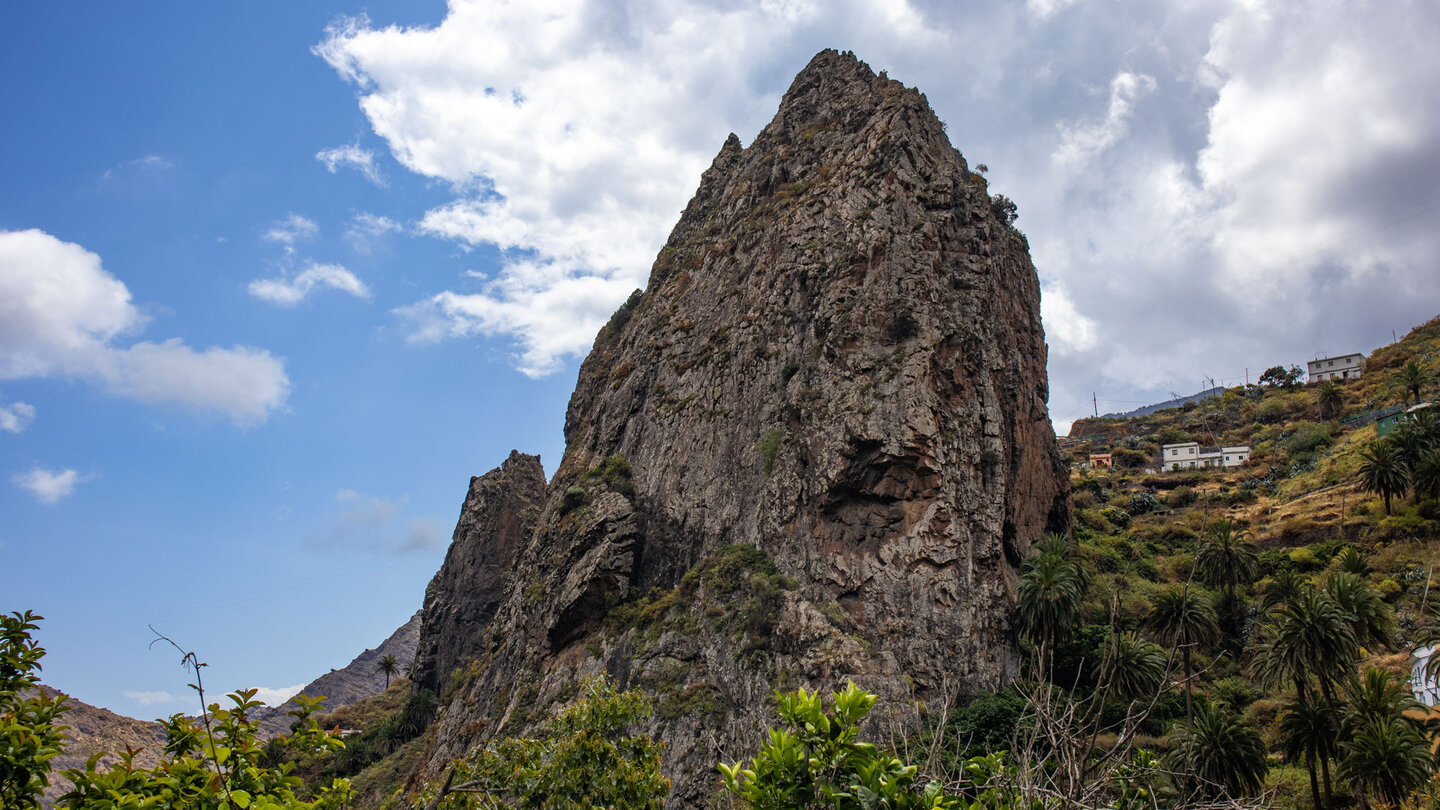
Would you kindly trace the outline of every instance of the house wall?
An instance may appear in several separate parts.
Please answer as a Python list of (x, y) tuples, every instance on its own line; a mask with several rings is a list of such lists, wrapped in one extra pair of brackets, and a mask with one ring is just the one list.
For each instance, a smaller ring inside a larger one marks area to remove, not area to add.
[(1351, 354), (1338, 357), (1324, 358), (1307, 362), (1307, 373), (1309, 381), (1319, 381), (1329, 379), (1355, 379), (1360, 377), (1363, 372), (1365, 359), (1362, 354)]

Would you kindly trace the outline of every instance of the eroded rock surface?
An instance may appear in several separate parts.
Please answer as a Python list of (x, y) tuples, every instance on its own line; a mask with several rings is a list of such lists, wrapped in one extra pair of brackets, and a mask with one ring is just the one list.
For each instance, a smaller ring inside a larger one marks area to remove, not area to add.
[(416, 686), (439, 693), (453, 669), (482, 651), (485, 632), (500, 603), (517, 558), (532, 532), (547, 489), (540, 457), (513, 452), (499, 467), (479, 477), (473, 477), (444, 563), (427, 588), (424, 604), (420, 613), (420, 639), (415, 652), (413, 679)]
[[(1026, 242), (953, 146), (921, 93), (874, 73), (851, 55), (826, 50), (798, 75), (774, 119), (747, 149), (730, 135), (656, 261), (646, 290), (615, 314), (582, 367), (566, 420), (567, 452), (542, 501), (527, 496), (490, 543), (515, 550), (512, 577), (498, 588), (441, 572), (427, 595), (422, 657), (465, 648), (478, 662), (449, 696), (428, 773), (484, 738), (523, 731), (570, 693), (577, 678), (602, 671), (658, 696), (654, 731), (665, 738), (673, 807), (703, 807), (715, 786), (714, 762), (755, 749), (775, 688), (836, 688), (848, 678), (882, 695), (882, 724), (913, 730), (920, 702), (958, 692), (997, 687), (1015, 675), (1017, 659), (1008, 620), (1017, 565), (1033, 541), (1066, 523), (1065, 475), (1047, 416), (1046, 350), (1039, 314), (1039, 287)], [(431, 639), (431, 603), (471, 618)]]

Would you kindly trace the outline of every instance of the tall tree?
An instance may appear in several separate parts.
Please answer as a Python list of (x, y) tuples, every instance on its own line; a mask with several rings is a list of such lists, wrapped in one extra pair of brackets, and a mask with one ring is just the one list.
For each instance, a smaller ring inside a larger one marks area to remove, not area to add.
[(1395, 627), (1393, 612), (1378, 591), (1370, 587), (1365, 578), (1353, 573), (1335, 572), (1326, 579), (1324, 590), (1326, 596), (1346, 613), (1355, 639), (1359, 645), (1389, 649), (1393, 646)]
[(1191, 676), (1191, 652), (1194, 647), (1214, 645), (1220, 637), (1217, 615), (1212, 600), (1202, 592), (1185, 585), (1162, 588), (1153, 601), (1153, 610), (1148, 623), (1161, 637), (1181, 653), (1186, 699), (1187, 722), (1194, 723)]
[(1258, 733), (1223, 706), (1207, 703), (1199, 709), (1193, 722), (1179, 733), (1172, 754), (1174, 766), (1184, 775), (1191, 790), (1202, 796), (1214, 798), (1224, 794), (1235, 797), (1253, 794), (1261, 789), (1267, 769), (1266, 748)]
[(1337, 380), (1327, 380), (1320, 383), (1316, 390), (1316, 401), (1322, 418), (1333, 418), (1341, 414), (1344, 409), (1344, 389)]
[(1163, 648), (1131, 631), (1108, 636), (1103, 652), (1102, 681), (1108, 683), (1117, 697), (1127, 701), (1155, 694), (1162, 684), (1167, 670), (1167, 657)]
[(1227, 596), (1234, 600), (1236, 585), (1248, 585), (1254, 579), (1258, 566), (1256, 554), (1250, 542), (1252, 535), (1248, 530), (1239, 528), (1232, 520), (1222, 519), (1213, 523), (1197, 549), (1195, 557), (1196, 570), (1202, 581), (1210, 585), (1224, 588)]
[(1298, 599), (1308, 585), (1308, 581), (1304, 575), (1291, 569), (1282, 569), (1275, 574), (1262, 584), (1262, 606), (1267, 610), (1271, 609)]
[(385, 674), (386, 680), (386, 689), (388, 690), (392, 676), (399, 670), (400, 666), (398, 661), (393, 654), (386, 653), (376, 664), (376, 670)]
[[(1309, 776), (1315, 810), (1322, 810), (1332, 804), (1329, 762), (1334, 759), (1337, 752), (1336, 720), (1327, 707), (1320, 703), (1298, 698), (1287, 706), (1280, 725), (1284, 751), (1288, 759), (1304, 759)], [(1323, 799), (1317, 779), (1317, 764), (1324, 775), (1324, 795)]]
[(1360, 652), (1350, 615), (1324, 593), (1312, 587), (1306, 587), (1296, 599), (1273, 610), (1262, 629), (1263, 639), (1252, 660), (1253, 672), (1262, 683), (1276, 685), (1288, 681), (1293, 683), (1300, 698), (1306, 700), (1309, 678), (1315, 678), (1332, 714), (1336, 711), (1333, 685), (1347, 677)]
[(1409, 488), (1410, 480), (1410, 471), (1396, 447), (1390, 442), (1382, 440), (1373, 443), (1361, 453), (1361, 464), (1359, 470), (1360, 482), (1363, 489), (1379, 494), (1383, 497), (1387, 516), (1391, 511), (1392, 498), (1397, 496), (1403, 497)]
[(1430, 449), (1421, 455), (1418, 461), (1412, 469), (1412, 482), (1417, 497), (1440, 498), (1440, 449)]
[(1434, 766), (1428, 741), (1408, 723), (1391, 717), (1381, 717), (1360, 728), (1341, 744), (1343, 755), (1339, 770), (1340, 774), (1356, 791), (1366, 807), (1372, 797), (1391, 805), (1399, 805), (1414, 790), (1425, 784), (1432, 774)]
[(1053, 652), (1055, 638), (1068, 632), (1078, 622), (1084, 587), (1083, 573), (1077, 564), (1056, 550), (1047, 550), (1027, 561), (1017, 586), (1018, 616), (1021, 633), (1037, 645), (1041, 657)]
[(1387, 385), (1390, 389), (1405, 396), (1407, 402), (1418, 402), (1422, 393), (1436, 385), (1437, 376), (1435, 371), (1422, 365), (1416, 360), (1412, 359), (1390, 374)]

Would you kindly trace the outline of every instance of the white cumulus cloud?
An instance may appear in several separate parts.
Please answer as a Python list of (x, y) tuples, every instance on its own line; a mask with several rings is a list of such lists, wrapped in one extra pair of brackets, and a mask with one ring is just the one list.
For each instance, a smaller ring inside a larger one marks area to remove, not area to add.
[(537, 376), (586, 351), (608, 313), (645, 280), (650, 262), (728, 131), (748, 139), (770, 118), (791, 76), (822, 46), (852, 49), (875, 68), (922, 89), (969, 161), (989, 164), (992, 190), (1014, 198), (1044, 284), (1053, 409), (1059, 424), (1089, 412), (1092, 391), (1117, 400), (1115, 411), (1199, 389), (1202, 377), (1243, 383), (1245, 370), (1302, 361), (1315, 353), (1366, 350), (1434, 314), (1440, 295), (1440, 229), (1433, 227), (1440, 193), (1440, 5), (1372, 0), (1329, 6), (1292, 0), (1141, 4), (1121, 14), (1102, 4), (1047, 0), (1008, 5), (871, 1), (736, 3), (644, 0), (622, 6), (591, 0), (451, 0), (444, 21), (430, 27), (385, 26), (362, 17), (339, 21), (314, 50), (358, 90), (361, 108), (400, 166), (451, 185), (454, 198), (415, 216), (417, 233), (502, 250), (503, 266), (475, 288), (430, 289), (399, 310), (416, 341), (483, 335), (514, 339), (516, 365)]
[(33, 406), (21, 401), (17, 401), (6, 405), (0, 405), (0, 431), (15, 433), (23, 432), (35, 418), (36, 410)]
[(61, 376), (88, 380), (113, 393), (151, 403), (180, 404), (202, 413), (220, 414), (239, 424), (261, 423), (284, 404), (290, 388), (283, 361), (264, 350), (245, 346), (192, 348), (176, 337), (159, 343), (144, 341), (127, 345), (121, 340), (142, 330), (145, 322), (124, 284), (103, 269), (99, 255), (35, 229), (23, 231), (0, 231), (0, 380)]
[[(760, 122), (774, 108), (781, 86), (757, 94), (754, 87), (775, 67), (774, 54), (795, 37), (827, 38), (837, 23), (845, 28), (844, 38), (887, 52), (938, 41), (912, 5), (902, 0), (851, 0), (828, 7), (806, 2), (730, 5), (701, 2), (645, 2), (626, 7), (574, 0), (515, 2), (453, 0), (445, 21), (432, 28), (372, 27), (364, 16), (336, 23), (314, 51), (361, 89), (361, 108), (400, 164), (418, 174), (450, 182), (459, 196), (421, 217), (419, 231), (470, 245), (493, 244), (506, 251), (507, 262), (492, 284), (476, 294), (442, 290), (401, 311), (419, 339), (476, 334), (511, 336), (518, 341), (517, 365), (531, 375), (553, 372), (563, 358), (587, 351), (597, 330), (633, 289), (643, 286), (650, 264), (705, 168), (735, 124)], [(793, 72), (809, 56), (783, 68)]]
[(368, 298), (371, 294), (368, 288), (350, 271), (338, 264), (324, 264), (312, 262), (308, 267), (292, 278), (257, 279), (251, 282), (248, 289), (252, 296), (280, 306), (295, 306), (317, 289), (334, 289), (361, 298)]
[(316, 159), (326, 166), (327, 170), (334, 175), (340, 168), (350, 168), (359, 172), (369, 181), (380, 187), (385, 187), (389, 184), (380, 173), (373, 152), (355, 143), (321, 150), (316, 155)]
[(43, 504), (52, 505), (69, 496), (74, 490), (76, 485), (82, 480), (76, 470), (68, 469), (57, 472), (44, 469), (37, 466), (28, 472), (12, 476), (12, 484), (29, 492)]
[(319, 233), (319, 226), (312, 220), (299, 214), (291, 213), (285, 218), (272, 223), (262, 236), (265, 240), (282, 244), (289, 251), (293, 251), (295, 243), (314, 239)]
[(182, 699), (166, 691), (161, 690), (151, 691), (138, 691), (128, 690), (123, 693), (125, 697), (138, 703), (143, 706), (159, 705), (176, 703)]
[(276, 707), (281, 705), (299, 693), (307, 684), (302, 683), (290, 686), (276, 688), (264, 687), (256, 687), (256, 693), (255, 698), (269, 706)]

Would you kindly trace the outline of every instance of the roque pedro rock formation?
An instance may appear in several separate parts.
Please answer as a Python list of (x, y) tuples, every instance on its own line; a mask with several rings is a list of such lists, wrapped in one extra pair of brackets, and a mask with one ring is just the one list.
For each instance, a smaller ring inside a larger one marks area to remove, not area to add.
[(1018, 566), (1031, 544), (1067, 522), (1066, 475), (1048, 422), (1046, 362), (1038, 283), (1025, 240), (949, 140), (924, 97), (846, 54), (825, 50), (798, 75), (772, 121), (748, 148), (729, 136), (655, 262), (646, 289), (633, 295), (597, 336), (567, 410), (565, 456), (548, 486), (538, 458), (517, 453), (487, 475), (473, 479), (447, 559), (425, 594), (415, 680), (446, 698), (425, 775), (438, 779), (448, 761), (488, 738), (524, 733), (575, 692), (578, 679), (603, 671), (656, 697), (651, 731), (663, 739), (673, 807), (702, 807), (717, 787), (716, 760), (738, 758), (759, 746), (774, 689), (837, 688), (848, 678), (881, 695), (879, 729), (914, 730), (924, 702), (1002, 685), (1019, 666), (1009, 618)]

